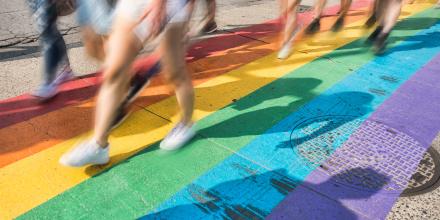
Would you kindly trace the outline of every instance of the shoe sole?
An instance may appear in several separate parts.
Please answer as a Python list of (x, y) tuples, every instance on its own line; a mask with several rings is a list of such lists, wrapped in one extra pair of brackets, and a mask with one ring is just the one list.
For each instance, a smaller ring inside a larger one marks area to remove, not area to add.
[(59, 163), (62, 165), (68, 167), (73, 167), (78, 168), (76, 167), (81, 167), (89, 165), (103, 165), (108, 164), (110, 160), (109, 159), (105, 162), (103, 162), (89, 163), (82, 165), (74, 165), (70, 164), (65, 161), (61, 159), (60, 158)]
[(47, 97), (43, 97), (32, 94), (30, 95), (33, 97), (37, 100), (38, 103), (43, 104), (47, 103), (54, 99), (58, 94), (59, 93), (58, 91), (52, 95)]
[(210, 34), (216, 32), (218, 29), (218, 27), (215, 28), (207, 31), (204, 31), (204, 34)]
[(195, 137), (196, 133), (194, 130), (193, 133), (184, 141), (179, 145), (175, 146), (171, 148), (164, 147), (162, 144), (162, 142), (160, 143), (159, 148), (166, 151), (173, 151), (181, 149), (183, 147)]

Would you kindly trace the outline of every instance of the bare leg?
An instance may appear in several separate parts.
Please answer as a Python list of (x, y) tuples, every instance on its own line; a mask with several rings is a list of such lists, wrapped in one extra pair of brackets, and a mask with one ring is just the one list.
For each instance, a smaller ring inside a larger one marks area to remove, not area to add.
[(208, 34), (216, 31), (218, 27), (217, 26), (215, 19), (216, 13), (216, 1), (214, 0), (205, 0), (205, 5), (206, 7), (204, 11), (205, 11), (205, 13), (203, 18), (201, 21), (199, 30), (197, 30), (197, 32), (201, 31)]
[(401, 11), (402, 1), (403, 0), (387, 0), (386, 8), (385, 9), (385, 13), (383, 13), (381, 21), (381, 26), (383, 26), (383, 28), (382, 32), (385, 33), (389, 33), (395, 25), (399, 16)]
[(320, 19), (323, 12), (325, 6), (327, 2), (327, 0), (318, 0), (314, 8), (314, 17), (312, 21), (307, 28), (306, 27), (305, 33), (309, 34), (313, 34), (319, 31), (320, 29)]
[(352, 0), (342, 0), (341, 3), (341, 7), (339, 17), (345, 17), (347, 14), (349, 10), (352, 3)]
[(205, 20), (208, 22), (206, 23), (215, 22), (216, 10), (216, 1), (214, 0), (206, 0), (207, 8), (207, 12), (205, 16)]
[(285, 18), (285, 22), (283, 34), (283, 39), (282, 41), (284, 45), (293, 39), (295, 33), (295, 29), (298, 27), (297, 16), (297, 11), (299, 3), (299, 1), (295, 0), (288, 0), (286, 5), (288, 5), (283, 13)]
[(104, 46), (106, 43), (106, 37), (99, 35), (94, 32), (92, 28), (88, 27), (84, 27), (81, 32), (82, 32), (84, 46), (86, 50), (87, 54), (96, 59), (99, 61), (103, 62), (105, 57), (105, 53)]
[(402, 4), (402, 0), (384, 0), (378, 4), (376, 13), (379, 13), (379, 25), (373, 33), (368, 37), (367, 42), (373, 43), (375, 54), (379, 54), (383, 53), (386, 47), (387, 42), (386, 42), (390, 32), (395, 25), (400, 14)]
[(352, 1), (353, 0), (341, 0), (341, 7), (340, 9), (338, 18), (332, 28), (332, 31), (340, 31), (342, 28), (343, 27), (345, 18), (350, 8)]
[(109, 39), (109, 49), (104, 64), (106, 68), (105, 68), (103, 76), (104, 77), (102, 86), (98, 95), (95, 118), (94, 138), (101, 147), (104, 147), (108, 145), (108, 134), (109, 128), (116, 115), (116, 110), (121, 104), (127, 93), (130, 78), (128, 74), (132, 63), (142, 46), (142, 44), (132, 31), (136, 23), (130, 20), (118, 17), (114, 25), (114, 30)]
[(300, 27), (299, 27), (297, 19), (297, 12), (298, 6), (300, 2), (299, 0), (281, 0), (280, 5), (281, 22), (283, 29), (281, 36), (281, 48), (278, 54), (278, 59), (285, 59), (290, 53), (291, 48), (293, 40)]
[(161, 45), (163, 53), (163, 62), (164, 72), (167, 79), (173, 86), (175, 90), (177, 99), (181, 112), (181, 123), (185, 125), (191, 124), (194, 106), (194, 91), (191, 79), (187, 71), (185, 60), (185, 46), (182, 41), (188, 27), (183, 23), (170, 23), (166, 29), (165, 35)]
[(162, 58), (165, 70), (164, 72), (167, 79), (173, 86), (175, 90), (176, 96), (180, 109), (181, 117), (180, 121), (168, 134), (160, 144), (159, 147), (164, 150), (175, 150), (180, 148), (190, 140), (193, 138), (196, 133), (193, 125), (192, 118), (194, 106), (194, 91), (191, 79), (186, 68), (185, 55), (185, 46), (182, 41), (183, 37), (187, 30), (186, 22), (170, 23), (165, 30), (165, 35), (160, 48), (163, 49), (163, 54)]

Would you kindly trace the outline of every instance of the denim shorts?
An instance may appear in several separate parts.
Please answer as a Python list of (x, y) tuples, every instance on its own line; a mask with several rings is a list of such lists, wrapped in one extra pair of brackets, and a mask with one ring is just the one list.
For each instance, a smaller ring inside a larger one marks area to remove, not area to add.
[(77, 19), (80, 26), (90, 26), (97, 34), (104, 35), (108, 35), (111, 29), (112, 24), (114, 17), (114, 8), (108, 0), (77, 0), (78, 5), (77, 10)]
[[(150, 21), (147, 17), (141, 21), (140, 19), (148, 5), (152, 2), (148, 0), (119, 0), (116, 7), (116, 12), (117, 16), (120, 16), (135, 22), (140, 22), (134, 30), (134, 32), (138, 38), (142, 41), (144, 41), (150, 37)], [(175, 23), (184, 22), (188, 21), (190, 13), (188, 6), (188, 0), (168, 0), (166, 7), (166, 20), (164, 24), (164, 28), (167, 23)]]

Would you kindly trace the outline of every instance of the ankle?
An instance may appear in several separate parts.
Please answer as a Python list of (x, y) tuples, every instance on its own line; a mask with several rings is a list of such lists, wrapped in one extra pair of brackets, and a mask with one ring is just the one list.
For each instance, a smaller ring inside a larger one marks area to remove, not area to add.
[(185, 126), (191, 126), (193, 123), (194, 122), (190, 119), (183, 119), (180, 121), (180, 125), (181, 124)]
[(108, 141), (105, 141), (96, 139), (96, 143), (98, 144), (100, 148), (106, 149), (107, 148), (109, 144)]

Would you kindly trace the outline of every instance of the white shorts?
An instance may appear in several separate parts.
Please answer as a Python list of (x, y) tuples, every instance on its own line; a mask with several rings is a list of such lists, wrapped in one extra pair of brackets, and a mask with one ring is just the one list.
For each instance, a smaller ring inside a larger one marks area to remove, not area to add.
[[(150, 37), (151, 31), (150, 32), (151, 26), (150, 19), (146, 18), (141, 21), (139, 20), (145, 11), (146, 7), (152, 2), (149, 0), (119, 0), (116, 10), (116, 16), (121, 16), (125, 18), (137, 22), (141, 22), (135, 27), (134, 32), (139, 39), (143, 42)], [(167, 0), (166, 10), (167, 10), (166, 14), (167, 16), (166, 20), (162, 28), (163, 28), (169, 23), (174, 23), (185, 22), (189, 20), (190, 11), (188, 5), (188, 0)]]

